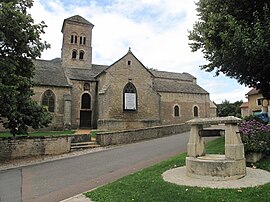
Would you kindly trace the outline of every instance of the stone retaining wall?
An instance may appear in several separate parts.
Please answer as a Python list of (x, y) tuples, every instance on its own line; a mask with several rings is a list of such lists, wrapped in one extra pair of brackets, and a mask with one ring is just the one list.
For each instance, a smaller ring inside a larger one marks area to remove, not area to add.
[(67, 153), (70, 151), (70, 147), (71, 137), (65, 136), (58, 137), (60, 136), (56, 137), (27, 137), (12, 139), (13, 138), (8, 138), (0, 139), (0, 162), (6, 160), (10, 160), (10, 159), (26, 157), (32, 156), (47, 155), (54, 155), (58, 154)]
[(114, 145), (119, 144), (125, 144), (139, 141), (147, 139), (151, 139), (180, 133), (184, 132), (189, 131), (190, 127), (188, 125), (182, 124), (178, 124), (176, 125), (168, 125), (158, 126), (140, 129), (136, 129), (128, 130), (113, 132), (107, 132), (97, 133), (96, 142), (102, 146)]

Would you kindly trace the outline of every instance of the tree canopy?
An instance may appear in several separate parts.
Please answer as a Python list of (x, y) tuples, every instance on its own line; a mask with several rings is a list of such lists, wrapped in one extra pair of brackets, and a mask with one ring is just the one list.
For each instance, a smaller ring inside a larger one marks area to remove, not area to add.
[(266, 98), (270, 98), (270, 12), (269, 8), (270, 4), (269, 0), (258, 0), (254, 1), (246, 0), (239, 1), (233, 0), (201, 0), (196, 3), (199, 19), (194, 25), (193, 30), (189, 31), (190, 46), (193, 51), (202, 50), (204, 57), (210, 62), (201, 68), (209, 72), (215, 70), (216, 75), (222, 72), (227, 76), (234, 78), (241, 84), (257, 88)]
[(242, 101), (237, 101), (233, 103), (231, 103), (227, 100), (223, 100), (225, 101), (222, 101), (222, 103), (217, 105), (218, 116), (220, 117), (231, 116), (241, 117), (241, 110), (240, 106), (242, 105), (243, 101), (241, 100)]
[(47, 126), (51, 119), (48, 112), (36, 102), (31, 99), (33, 92), (32, 88), (33, 86), (34, 66), (32, 60), (40, 56), (42, 51), (50, 46), (45, 42), (41, 42), (41, 34), (44, 33), (44, 29), (46, 26), (43, 21), (39, 24), (35, 24), (30, 14), (27, 13), (27, 9), (32, 8), (33, 0), (2, 0), (0, 3), (0, 80), (0, 123), (2, 123), (4, 127), (10, 130), (12, 134), (21, 134), (27, 132), (28, 127), (38, 128)]

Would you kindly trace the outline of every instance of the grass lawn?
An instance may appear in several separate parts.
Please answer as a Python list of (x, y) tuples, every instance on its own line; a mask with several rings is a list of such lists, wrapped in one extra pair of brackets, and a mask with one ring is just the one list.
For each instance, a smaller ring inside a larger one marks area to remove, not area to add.
[[(24, 135), (31, 136), (53, 136), (57, 135), (58, 136), (63, 135), (67, 135), (74, 134), (74, 131), (68, 130), (66, 131), (56, 131), (40, 132), (34, 132), (26, 134)], [(0, 133), (0, 138), (13, 137), (13, 135), (7, 132), (3, 133)]]
[[(185, 161), (186, 153), (184, 153), (165, 161), (145, 169), (133, 174), (122, 178), (114, 182), (87, 193), (85, 195), (89, 197), (94, 201), (99, 202), (131, 202), (135, 201), (140, 202), (156, 202), (191, 201), (199, 202), (200, 201), (206, 201), (210, 202), (215, 201), (233, 201), (231, 202), (240, 201), (261, 201), (270, 201), (270, 183), (253, 188), (231, 189), (219, 189), (203, 188), (183, 186), (176, 185), (163, 181), (161, 174), (169, 169), (185, 165)], [(207, 153), (224, 153), (224, 138), (220, 138), (208, 143), (206, 149)], [(257, 167), (266, 170), (270, 171), (270, 156), (256, 164)]]

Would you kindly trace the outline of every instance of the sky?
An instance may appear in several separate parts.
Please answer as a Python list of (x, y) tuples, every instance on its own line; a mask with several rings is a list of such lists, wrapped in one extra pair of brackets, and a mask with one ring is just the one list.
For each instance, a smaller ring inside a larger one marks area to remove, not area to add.
[(199, 67), (207, 63), (200, 51), (192, 52), (189, 46), (188, 34), (188, 30), (192, 30), (193, 25), (197, 20), (195, 0), (89, 0), (34, 0), (34, 5), (29, 11), (33, 18), (36, 24), (44, 21), (47, 26), (45, 33), (41, 38), (51, 44), (51, 48), (42, 53), (41, 59), (50, 60), (61, 56), (62, 36), (61, 31), (63, 20), (74, 15), (79, 15), (94, 24), (92, 41), (93, 53), (93, 64), (110, 65), (119, 59), (127, 53), (130, 47), (133, 53), (146, 67), (156, 69), (161, 71), (178, 72), (178, 73), (187, 72), (191, 74), (197, 78), (197, 83), (210, 93), (210, 99), (218, 104), (225, 100), (233, 102), (241, 100), (246, 101), (245, 95), (250, 89), (240, 84), (235, 80), (222, 75), (216, 77), (214, 72), (206, 72)]

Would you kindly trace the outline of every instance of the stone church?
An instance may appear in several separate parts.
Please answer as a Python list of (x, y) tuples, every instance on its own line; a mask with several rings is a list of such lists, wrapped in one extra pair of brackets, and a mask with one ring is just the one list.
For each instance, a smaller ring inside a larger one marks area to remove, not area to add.
[(92, 63), (92, 30), (94, 25), (80, 16), (76, 15), (64, 20), (62, 28), (63, 38), (61, 58), (57, 58), (52, 60), (35, 60), (34, 62), (36, 69), (34, 93), (33, 98), (46, 108), (53, 114), (53, 121), (49, 129), (76, 128), (93, 128), (115, 130), (147, 127), (159, 125), (179, 124), (195, 117), (211, 117), (211, 102), (209, 98), (209, 93), (197, 84), (195, 77), (187, 73), (176, 73), (161, 71), (151, 70), (145, 67), (135, 55), (129, 49), (125, 55), (110, 65), (98, 65)]

